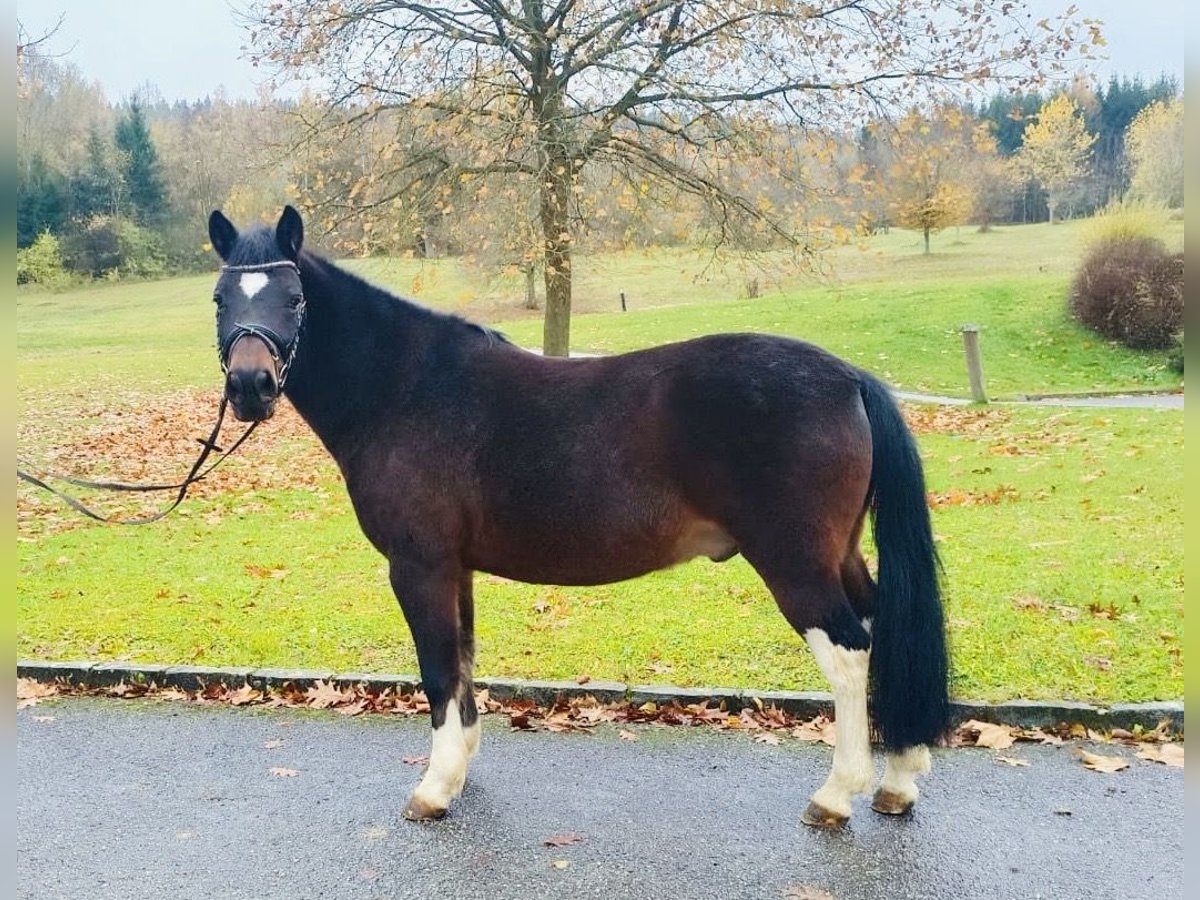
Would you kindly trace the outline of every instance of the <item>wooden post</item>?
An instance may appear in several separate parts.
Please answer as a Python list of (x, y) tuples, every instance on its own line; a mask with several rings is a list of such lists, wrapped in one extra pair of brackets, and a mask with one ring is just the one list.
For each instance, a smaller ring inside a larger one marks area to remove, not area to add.
[(970, 384), (972, 399), (978, 403), (987, 403), (984, 376), (979, 345), (979, 327), (975, 325), (962, 325), (961, 330)]
[(627, 311), (626, 304), (626, 299), (624, 291), (620, 292), (620, 297), (621, 309), (623, 312)]

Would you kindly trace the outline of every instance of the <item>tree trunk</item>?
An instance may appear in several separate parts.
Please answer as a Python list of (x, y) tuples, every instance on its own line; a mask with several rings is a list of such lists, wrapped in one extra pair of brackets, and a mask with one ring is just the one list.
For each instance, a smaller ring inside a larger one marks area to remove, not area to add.
[(535, 266), (532, 262), (524, 265), (525, 283), (525, 299), (524, 308), (530, 310), (535, 310), (539, 308), (537, 297), (536, 288)]
[(545, 307), (543, 345), (543, 355), (564, 357), (569, 355), (571, 303), (572, 299), (571, 246), (567, 213), (568, 177), (553, 175), (553, 162), (544, 182), (541, 200), (541, 214), (545, 251), (544, 279), (545, 285)]
[(923, 233), (924, 239), (924, 254), (927, 255), (930, 253), (930, 229), (926, 226)]
[(1047, 196), (1047, 203), (1049, 215), (1049, 224), (1054, 225), (1057, 219), (1056, 213), (1059, 202), (1058, 198), (1054, 194), (1048, 193)]

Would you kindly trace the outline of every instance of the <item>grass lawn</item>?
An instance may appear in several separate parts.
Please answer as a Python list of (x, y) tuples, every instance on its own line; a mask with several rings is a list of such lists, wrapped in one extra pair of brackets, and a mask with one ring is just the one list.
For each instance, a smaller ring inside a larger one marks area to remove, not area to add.
[[(1183, 414), (1176, 412), (1004, 408), (937, 412), (911, 408), (928, 469), (935, 529), (943, 557), (957, 696), (988, 699), (1061, 697), (1102, 702), (1176, 698), (1183, 695)], [(285, 416), (269, 424), (208, 488), (161, 524), (127, 529), (87, 525), (49, 499), (18, 491), (17, 647), (19, 656), (416, 671), (407, 631), (388, 589), (384, 563), (360, 534), (334, 468), (299, 424)], [(754, 301), (723, 298), (716, 280), (689, 287), (691, 255), (667, 251), (595, 259), (580, 280), (579, 305), (598, 309), (613, 288), (628, 290), (632, 312), (579, 314), (574, 330), (577, 349), (616, 350), (717, 330), (771, 330), (810, 338), (910, 388), (966, 393), (956, 327), (967, 320), (984, 326), (985, 363), (993, 394), (1174, 384), (1158, 356), (1120, 352), (1077, 331), (1060, 312), (1078, 226), (940, 235), (926, 259), (915, 236), (892, 232), (866, 250), (845, 247), (833, 255), (836, 283), (791, 283)], [(18, 293), (18, 452), (69, 469), (100, 460), (95, 469), (130, 477), (182, 469), (215, 406), (216, 365), (208, 303), (211, 275), (146, 284), (104, 286), (60, 294)], [(624, 584), (585, 589), (527, 586), (480, 575), (476, 587), (481, 674), (823, 690), (824, 680), (750, 568), (739, 558), (723, 564), (693, 563)], [(494, 284), (469, 303), (460, 299), (476, 278), (458, 264), (368, 260), (358, 265), (407, 293), (419, 275), (422, 300), (495, 322), (510, 308)], [(538, 322), (518, 315), (502, 324), (518, 340), (537, 344)]]

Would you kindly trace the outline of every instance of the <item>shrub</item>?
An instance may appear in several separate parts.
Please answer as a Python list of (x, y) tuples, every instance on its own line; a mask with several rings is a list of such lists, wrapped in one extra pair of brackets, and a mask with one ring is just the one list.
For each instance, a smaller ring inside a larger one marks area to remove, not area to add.
[(32, 283), (50, 287), (61, 286), (69, 279), (64, 268), (59, 239), (48, 230), (42, 232), (29, 247), (16, 250), (16, 279), (18, 284)]
[(66, 256), (68, 265), (73, 269), (97, 277), (151, 277), (165, 273), (166, 256), (161, 239), (154, 233), (124, 218), (100, 215), (90, 219), (66, 241)]
[(1185, 342), (1183, 329), (1175, 337), (1174, 343), (1168, 354), (1168, 365), (1171, 370), (1182, 375), (1184, 371), (1185, 352), (1184, 350)]
[(1091, 219), (1086, 225), (1083, 232), (1085, 245), (1089, 250), (1104, 242), (1117, 239), (1153, 238), (1162, 232), (1170, 214), (1164, 207), (1137, 201), (1115, 201), (1106, 206), (1102, 212)]
[(1183, 274), (1183, 254), (1168, 254), (1160, 240), (1143, 236), (1116, 236), (1100, 240), (1093, 245), (1075, 278), (1070, 299), (1072, 313), (1078, 321), (1101, 335), (1135, 349), (1168, 349), (1184, 325)]

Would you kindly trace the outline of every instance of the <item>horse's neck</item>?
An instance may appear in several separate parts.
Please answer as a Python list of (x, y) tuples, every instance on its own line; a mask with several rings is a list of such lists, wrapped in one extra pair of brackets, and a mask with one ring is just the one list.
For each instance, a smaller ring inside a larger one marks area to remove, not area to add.
[(293, 405), (336, 457), (382, 409), (397, 402), (416, 379), (425, 356), (428, 328), (421, 310), (406, 303), (382, 303), (376, 290), (327, 262), (306, 256), (300, 265), (309, 307), (308, 318), (286, 392)]

